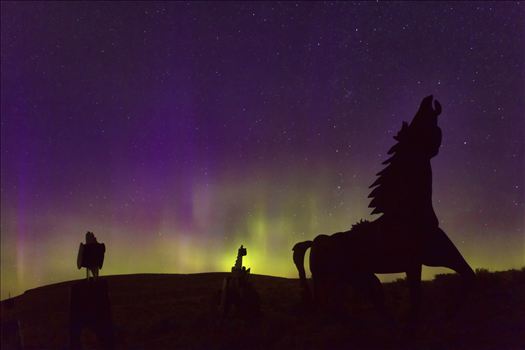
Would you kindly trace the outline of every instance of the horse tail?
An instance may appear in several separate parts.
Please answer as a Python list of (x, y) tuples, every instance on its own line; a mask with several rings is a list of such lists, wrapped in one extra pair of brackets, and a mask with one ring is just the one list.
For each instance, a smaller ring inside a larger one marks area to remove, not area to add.
[(314, 241), (303, 241), (305, 242), (300, 242), (294, 245), (293, 250), (293, 259), (299, 274), (300, 282), (302, 290), (302, 298), (304, 302), (311, 300), (311, 295), (310, 291), (306, 277), (306, 274), (304, 266), (304, 257), (307, 249), (311, 247)]

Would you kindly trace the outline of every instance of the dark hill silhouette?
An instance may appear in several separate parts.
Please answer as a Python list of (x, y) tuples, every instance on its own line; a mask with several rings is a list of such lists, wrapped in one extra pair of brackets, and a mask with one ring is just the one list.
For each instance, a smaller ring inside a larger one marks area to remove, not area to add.
[[(447, 321), (444, 309), (453, 304), (452, 296), (460, 284), (458, 275), (441, 275), (431, 282), (424, 281), (422, 285), (426, 297), (422, 304), (423, 311), (418, 334), (409, 342), (402, 322), (390, 329), (380, 328), (380, 318), (366, 298), (351, 294), (346, 298), (352, 317), (342, 322), (326, 324), (310, 314), (299, 313), (296, 303), (301, 293), (298, 280), (252, 274), (252, 281), (260, 294), (262, 317), (257, 324), (236, 320), (224, 319), (218, 316), (215, 299), (226, 273), (209, 273), (186, 275), (148, 274), (105, 276), (100, 278), (107, 280), (115, 329), (117, 349), (139, 348), (144, 349), (248, 349), (323, 349), (332, 348), (377, 349), (521, 349), (525, 348), (523, 329), (525, 322), (525, 269), (514, 271), (478, 274), (477, 286), (468, 302), (455, 319)], [(5, 312), (6, 301), (2, 301), (2, 325), (14, 317), (20, 320), (25, 346), (30, 349), (64, 349), (67, 343), (68, 323), (68, 296), (71, 285), (79, 281), (70, 281), (30, 290), (14, 299), (15, 309)], [(397, 321), (402, 318), (408, 303), (408, 294), (404, 281), (384, 284), (387, 305)], [(93, 334), (83, 334), (84, 343), (94, 345)]]

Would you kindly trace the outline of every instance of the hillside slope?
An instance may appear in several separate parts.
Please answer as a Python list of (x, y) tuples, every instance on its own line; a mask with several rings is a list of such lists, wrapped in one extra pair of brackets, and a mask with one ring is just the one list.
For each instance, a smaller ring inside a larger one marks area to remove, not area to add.
[[(315, 348), (382, 349), (525, 349), (525, 269), (493, 273), (478, 273), (477, 288), (452, 319), (447, 317), (448, 311), (454, 307), (453, 296), (459, 281), (456, 275), (441, 275), (431, 282), (424, 282), (422, 319), (418, 327), (408, 327), (404, 320), (408, 303), (408, 291), (404, 281), (384, 284), (387, 302), (395, 317), (395, 325), (386, 324), (365, 298), (349, 291), (346, 318), (336, 321), (329, 321), (313, 312), (298, 307), (300, 293), (298, 280), (256, 275), (252, 275), (252, 281), (261, 298), (262, 317), (257, 321), (247, 321), (236, 318), (222, 318), (216, 307), (219, 291), (226, 273), (212, 273), (185, 275), (151, 274), (106, 276), (117, 343), (118, 349), (152, 349), (177, 348), (216, 349), (257, 349), (280, 348), (292, 349)], [(19, 320), (24, 344), (26, 349), (66, 349), (68, 337), (69, 293), (73, 280), (30, 290), (18, 297), (2, 302), (2, 325), (14, 319)], [(82, 338), (86, 348), (97, 348), (97, 340), (91, 332), (85, 332)], [(2, 334), (4, 349), (6, 334)]]

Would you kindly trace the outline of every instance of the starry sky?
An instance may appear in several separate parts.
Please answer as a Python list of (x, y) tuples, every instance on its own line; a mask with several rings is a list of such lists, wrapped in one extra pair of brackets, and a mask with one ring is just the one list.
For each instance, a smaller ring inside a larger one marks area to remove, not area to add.
[[(347, 229), (360, 218), (371, 219), (367, 187), (373, 182), (403, 120), (410, 121), (424, 96), (433, 94), (444, 107), (439, 123), (444, 135), (440, 153), (433, 161), (435, 210), (442, 227), (474, 268), (507, 269), (525, 266), (524, 212), (525, 4), (517, 2), (276, 3), (46, 2), (1, 2), (1, 297), (41, 285), (85, 276), (76, 267), (77, 246), (89, 229), (108, 247), (103, 274), (229, 271), (240, 243), (249, 248), (245, 263), (255, 273), (292, 277), (297, 275), (290, 256), (294, 242)], [(442, 270), (424, 269), (426, 279)]]

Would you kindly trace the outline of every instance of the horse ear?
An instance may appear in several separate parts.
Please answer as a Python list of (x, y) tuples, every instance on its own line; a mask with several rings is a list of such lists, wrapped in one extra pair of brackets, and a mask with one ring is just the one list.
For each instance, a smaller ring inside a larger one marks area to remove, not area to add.
[(433, 95), (429, 95), (422, 99), (419, 110), (420, 111), (428, 110), (432, 108), (432, 105)]
[(437, 99), (436, 101), (435, 99), (434, 104), (436, 115), (437, 116), (441, 114), (442, 109), (441, 105)]
[(396, 141), (400, 141), (400, 140), (406, 132), (408, 129), (408, 123), (405, 121), (403, 121), (402, 126), (400, 130), (397, 135), (393, 137)]

